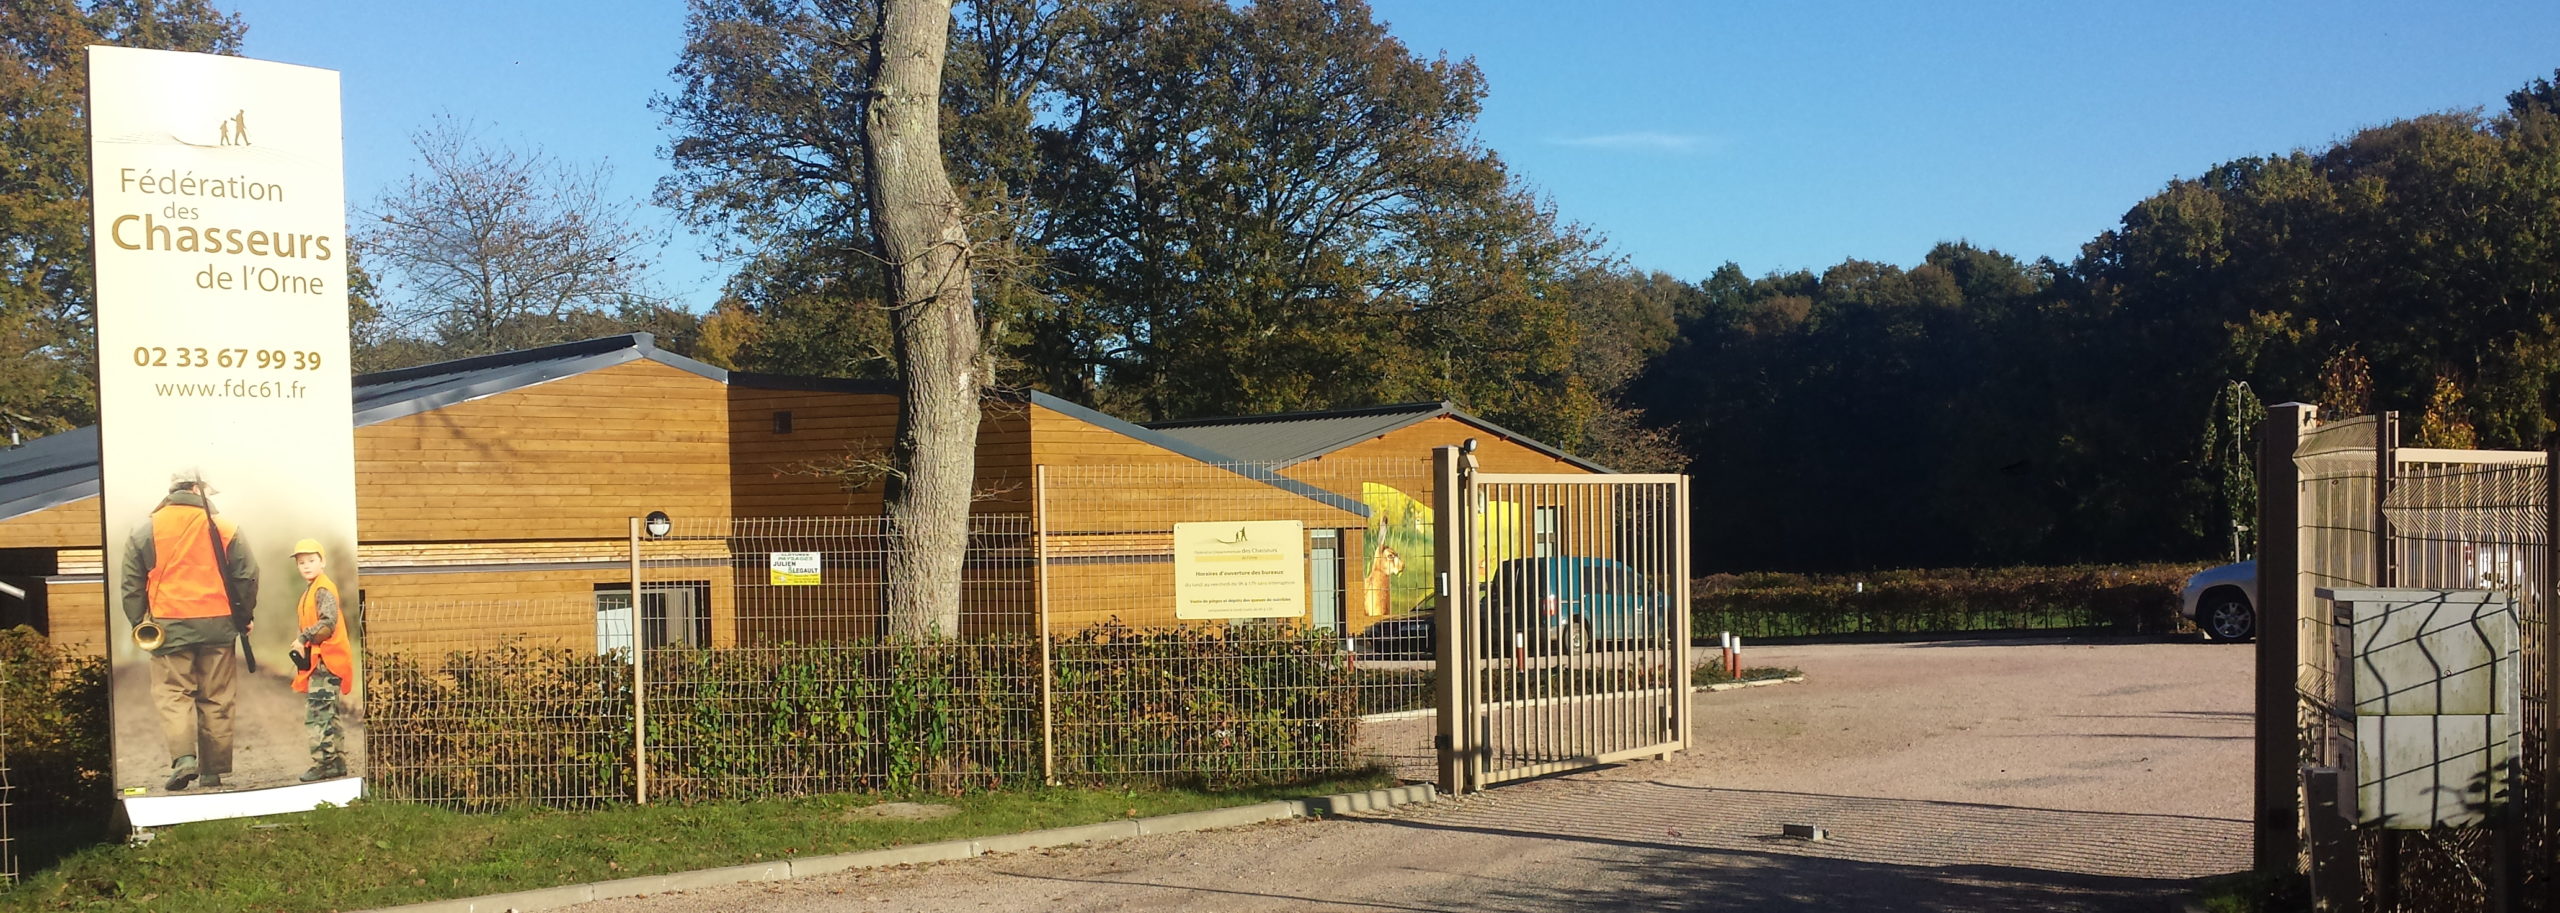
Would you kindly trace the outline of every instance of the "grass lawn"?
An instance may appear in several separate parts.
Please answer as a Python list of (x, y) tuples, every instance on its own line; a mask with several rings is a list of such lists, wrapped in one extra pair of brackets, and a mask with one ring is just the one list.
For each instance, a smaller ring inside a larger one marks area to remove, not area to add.
[(0, 891), (0, 911), (153, 911), (157, 913), (215, 913), (360, 909), (747, 863), (1017, 832), (1390, 786), (1394, 778), (1374, 773), (1288, 786), (1222, 791), (1183, 789), (1057, 789), (950, 796), (910, 796), (902, 801), (949, 807), (951, 813), (929, 820), (880, 815), (875, 807), (900, 797), (832, 796), (740, 802), (615, 807), (580, 811), (530, 809), (482, 814), (403, 804), (365, 804), (294, 815), (197, 823), (162, 829), (146, 847), (97, 846), (71, 854), (50, 869), (29, 873), (18, 888)]

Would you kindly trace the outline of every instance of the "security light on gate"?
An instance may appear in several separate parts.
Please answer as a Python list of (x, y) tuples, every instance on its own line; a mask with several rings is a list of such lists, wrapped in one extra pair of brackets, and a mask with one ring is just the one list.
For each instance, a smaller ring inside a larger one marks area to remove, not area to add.
[(653, 538), (665, 537), (671, 531), (672, 523), (668, 515), (662, 511), (652, 511), (645, 516), (643, 523), (644, 529), (649, 536)]

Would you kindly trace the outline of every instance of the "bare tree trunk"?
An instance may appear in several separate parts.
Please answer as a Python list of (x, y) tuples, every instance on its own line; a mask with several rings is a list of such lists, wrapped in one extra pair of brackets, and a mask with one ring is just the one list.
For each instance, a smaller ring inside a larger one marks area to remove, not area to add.
[(882, 0), (871, 75), (875, 96), (867, 107), (863, 148), (878, 252), (888, 263), (889, 306), (897, 359), (905, 388), (885, 496), (892, 541), (886, 572), (889, 636), (914, 639), (957, 634), (981, 401), (980, 340), (961, 203), (946, 174), (939, 139), (939, 102), (953, 0)]

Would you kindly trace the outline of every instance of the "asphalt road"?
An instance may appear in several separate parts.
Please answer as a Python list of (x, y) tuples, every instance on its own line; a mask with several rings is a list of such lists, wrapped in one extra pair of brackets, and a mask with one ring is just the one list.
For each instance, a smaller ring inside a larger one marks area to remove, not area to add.
[[(821, 911), (1570, 911), (1574, 910), (1929, 911), (2157, 911), (2196, 879), (2247, 865), (2250, 650), (2202, 643), (2009, 642), (1759, 648), (1751, 663), (1802, 666), (1809, 682), (1697, 695), (1696, 747), (1668, 762), (1638, 763), (1507, 786), (1473, 797), (1384, 815), (1141, 838), (1124, 842), (588, 904), (583, 913), (716, 910), (794, 913)], [(1832, 836), (1819, 844), (1778, 836), (1783, 823), (1819, 824)]]

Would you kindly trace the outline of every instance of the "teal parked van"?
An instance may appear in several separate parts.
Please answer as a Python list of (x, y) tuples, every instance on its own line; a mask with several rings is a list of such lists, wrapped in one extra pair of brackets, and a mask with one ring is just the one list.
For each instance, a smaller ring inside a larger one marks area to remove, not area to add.
[(1667, 638), (1673, 627), (1674, 600), (1661, 586), (1623, 561), (1595, 557), (1555, 556), (1511, 559), (1496, 564), (1485, 593), (1490, 647), (1498, 651), (1517, 646), (1535, 651), (1553, 650), (1570, 654), (1586, 653), (1602, 642), (1657, 643)]

